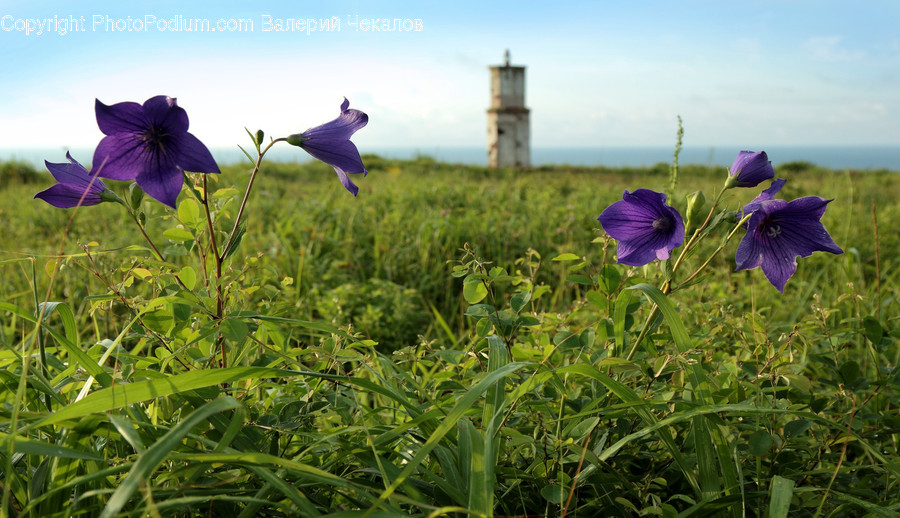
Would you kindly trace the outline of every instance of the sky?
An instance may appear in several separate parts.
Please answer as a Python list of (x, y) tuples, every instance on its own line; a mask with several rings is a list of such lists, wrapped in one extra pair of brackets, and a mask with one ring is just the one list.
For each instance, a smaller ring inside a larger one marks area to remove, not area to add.
[[(343, 98), (370, 115), (370, 123), (353, 138), (362, 152), (388, 147), (485, 146), (490, 66), (500, 64), (508, 48), (514, 65), (526, 66), (526, 104), (531, 110), (531, 147), (674, 146), (678, 115), (684, 120), (685, 146), (733, 146), (746, 149), (780, 146), (900, 145), (900, 3), (895, 0), (827, 1), (552, 1), (399, 1), (129, 2), (0, 0), (0, 148), (94, 147), (101, 137), (94, 114), (95, 98), (106, 104), (128, 101), (140, 102), (159, 94), (175, 97), (190, 117), (190, 131), (211, 148), (247, 144), (246, 128), (278, 137), (300, 132), (337, 117)], [(203, 32), (179, 30), (170, 20), (208, 19), (212, 28), (221, 20), (225, 30)], [(276, 20), (315, 20), (315, 31), (274, 31)], [(399, 31), (369, 30), (373, 20), (400, 20)], [(339, 30), (319, 30), (323, 19), (340, 21)]]

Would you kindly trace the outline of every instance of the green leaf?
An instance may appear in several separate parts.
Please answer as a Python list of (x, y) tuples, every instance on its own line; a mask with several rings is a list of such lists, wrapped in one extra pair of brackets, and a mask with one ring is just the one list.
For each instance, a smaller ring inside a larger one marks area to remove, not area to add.
[(511, 297), (510, 306), (514, 312), (518, 313), (522, 311), (531, 299), (532, 291), (526, 291), (517, 293)]
[(554, 505), (561, 505), (568, 489), (559, 485), (548, 485), (541, 489), (541, 495), (550, 503)]
[(787, 438), (792, 438), (797, 436), (805, 432), (812, 425), (812, 421), (800, 419), (801, 420), (795, 420), (788, 423), (784, 426), (784, 433)]
[(91, 393), (82, 399), (47, 415), (42, 419), (33, 424), (31, 428), (43, 427), (71, 419), (77, 419), (90, 414), (107, 412), (113, 409), (120, 408), (139, 402), (202, 388), (249, 379), (270, 378), (282, 378), (308, 374), (300, 371), (296, 371), (258, 367), (231, 367), (222, 369), (196, 370), (181, 374), (145, 381), (127, 384), (118, 384)]
[(132, 209), (133, 210), (137, 211), (141, 203), (144, 196), (144, 191), (136, 183), (132, 183), (129, 187), (129, 202)]
[(8, 434), (0, 432), (0, 443), (5, 443), (8, 439), (13, 441), (13, 452), (26, 455), (33, 455), (41, 457), (54, 457), (89, 460), (100, 461), (104, 459), (91, 452), (79, 450), (35, 440), (25, 437), (21, 437), (17, 436), (12, 440)]
[(200, 207), (197, 201), (193, 198), (185, 197), (178, 206), (177, 212), (179, 220), (188, 227), (196, 229), (198, 226), (204, 224), (200, 217)]
[(188, 290), (193, 290), (196, 284), (197, 276), (196, 272), (193, 268), (189, 266), (184, 266), (177, 276), (182, 282)]
[(212, 414), (241, 407), (241, 403), (230, 397), (214, 400), (196, 410), (182, 420), (141, 455), (132, 467), (127, 476), (119, 481), (119, 486), (109, 499), (100, 516), (102, 518), (111, 518), (118, 515), (119, 511), (127, 504), (134, 492), (149, 479), (150, 475), (181, 442), (186, 435), (196, 426), (205, 423)]
[(167, 305), (157, 310), (146, 313), (142, 318), (142, 322), (145, 327), (151, 330), (159, 333), (166, 334), (171, 330), (175, 323), (173, 312), (172, 305)]
[(223, 335), (227, 339), (233, 342), (239, 342), (247, 336), (249, 329), (245, 322), (238, 318), (229, 317), (223, 320), (220, 328)]
[(483, 300), (487, 295), (487, 289), (481, 279), (473, 274), (469, 274), (464, 280), (463, 294), (466, 301), (470, 304), (476, 304)]
[(606, 296), (599, 291), (591, 290), (586, 293), (585, 296), (589, 303), (598, 309), (603, 311), (607, 310), (608, 306), (608, 302)]
[(440, 421), (438, 426), (416, 453), (406, 464), (403, 470), (383, 492), (378, 499), (378, 503), (386, 502), (405, 480), (414, 473), (448, 432), (456, 426), (458, 422), (475, 402), (492, 386), (520, 369), (530, 364), (518, 362), (513, 362), (489, 373), (473, 386), (463, 395), (457, 399), (455, 405)]
[(759, 429), (751, 437), (749, 441), (749, 450), (752, 455), (760, 457), (766, 454), (774, 443), (771, 435), (766, 429)]
[(845, 385), (852, 385), (860, 378), (860, 368), (858, 363), (852, 360), (850, 360), (840, 365), (839, 372), (842, 379)]
[(793, 494), (793, 489), (795, 482), (789, 479), (776, 475), (771, 479), (770, 490), (769, 518), (786, 518), (789, 512), (790, 504)]
[(581, 258), (580, 257), (572, 253), (564, 253), (559, 255), (552, 259), (552, 261), (573, 261), (578, 260)]
[(605, 265), (598, 276), (598, 283), (602, 292), (606, 294), (612, 294), (619, 286), (621, 279), (621, 274), (618, 268), (614, 265)]
[(193, 241), (194, 237), (192, 233), (185, 229), (181, 227), (175, 227), (167, 229), (163, 233), (163, 237), (171, 241), (178, 242), (184, 242)]
[(222, 188), (217, 190), (212, 194), (211, 199), (218, 199), (232, 197), (239, 195), (239, 191), (235, 188), (229, 187), (227, 188)]
[(590, 278), (584, 275), (575, 274), (567, 276), (566, 281), (571, 282), (578, 284), (592, 286), (593, 282)]
[(880, 344), (883, 336), (883, 329), (879, 321), (871, 316), (868, 316), (863, 319), (863, 325), (866, 337), (872, 344), (876, 346)]
[(226, 249), (223, 253), (222, 258), (225, 259), (231, 256), (239, 247), (242, 241), (242, 239), (246, 231), (246, 219), (241, 219), (234, 234), (232, 239), (229, 242)]
[(576, 441), (580, 441), (585, 437), (600, 423), (600, 417), (591, 417), (593, 418), (584, 419), (573, 426), (568, 431), (568, 436)]

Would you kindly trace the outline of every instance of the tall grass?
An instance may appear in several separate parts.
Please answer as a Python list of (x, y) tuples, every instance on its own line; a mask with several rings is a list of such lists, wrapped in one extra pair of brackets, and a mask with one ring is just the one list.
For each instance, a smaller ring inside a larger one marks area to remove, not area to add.
[[(393, 161), (367, 156), (368, 175), (356, 200), (337, 187), (331, 168), (317, 164), (264, 166), (227, 292), (240, 310), (214, 326), (196, 316), (205, 301), (189, 297), (174, 279), (186, 280), (185, 245), (162, 236), (177, 223), (172, 214), (147, 203), (148, 230), (158, 243), (169, 242), (163, 263), (137, 247), (114, 206), (60, 212), (30, 200), (36, 186), (11, 180), (0, 187), (0, 215), (6, 223), (0, 261), (0, 458), (4, 516), (788, 516), (894, 516), (900, 509), (898, 330), (897, 218), (900, 177), (888, 172), (829, 171), (798, 163), (781, 169), (787, 200), (807, 193), (835, 198), (822, 220), (846, 254), (805, 258), (781, 296), (758, 271), (734, 272), (733, 249), (719, 256), (699, 283), (667, 297), (654, 287), (660, 279), (655, 267), (629, 268), (614, 263), (615, 245), (598, 230), (597, 215), (627, 188), (668, 186), (669, 169), (548, 168), (531, 171), (490, 171), (428, 160)], [(687, 192), (716, 190), (726, 172), (681, 164), (671, 202), (683, 210)], [(655, 304), (661, 309), (650, 334), (630, 360), (625, 354)], [(246, 167), (227, 167), (216, 181), (221, 189), (246, 182)], [(220, 339), (230, 348), (229, 368), (216, 368), (214, 344)], [(724, 202), (734, 209), (746, 202), (738, 192)], [(718, 242), (688, 260), (699, 262)]]

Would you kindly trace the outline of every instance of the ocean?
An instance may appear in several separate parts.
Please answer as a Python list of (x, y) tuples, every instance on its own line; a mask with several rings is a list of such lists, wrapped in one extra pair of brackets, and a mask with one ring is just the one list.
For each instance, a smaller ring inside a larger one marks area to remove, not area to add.
[[(886, 169), (900, 172), (900, 146), (843, 146), (839, 147), (797, 146), (784, 146), (765, 149), (774, 166), (790, 162), (803, 161), (827, 168), (840, 170), (847, 169), (861, 170)], [(533, 166), (559, 165), (625, 167), (642, 167), (672, 162), (674, 147), (593, 147), (553, 148), (533, 147), (531, 157)], [(442, 162), (481, 166), (487, 166), (487, 153), (484, 147), (422, 147), (388, 147), (362, 148), (360, 152), (376, 154), (387, 158), (406, 159), (428, 156)], [(679, 157), (680, 165), (694, 164), (729, 167), (740, 149), (736, 147), (698, 147), (684, 146)], [(40, 148), (20, 149), (0, 148), (0, 160), (23, 160), (43, 169), (43, 161), (65, 162), (65, 148)], [(274, 146), (265, 159), (281, 162), (304, 162), (312, 159), (304, 151), (291, 146)], [(211, 150), (217, 161), (225, 165), (247, 160), (242, 152), (236, 148), (215, 148)], [(87, 166), (93, 156), (93, 148), (74, 148), (70, 150), (75, 159)]]

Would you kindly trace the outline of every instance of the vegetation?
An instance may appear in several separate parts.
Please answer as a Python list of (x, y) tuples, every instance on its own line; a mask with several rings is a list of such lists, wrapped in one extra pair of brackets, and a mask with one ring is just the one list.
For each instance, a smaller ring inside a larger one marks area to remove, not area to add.
[[(628, 188), (664, 189), (682, 214), (690, 191), (718, 192), (726, 171), (681, 164), (675, 193), (666, 164), (648, 169), (546, 167), (529, 171), (491, 171), (429, 160), (397, 161), (364, 155), (369, 173), (355, 199), (337, 184), (330, 166), (322, 164), (264, 164), (251, 195), (246, 228), (220, 279), (224, 312), (216, 315), (217, 285), (202, 203), (186, 188), (175, 211), (147, 199), (136, 203), (164, 259), (153, 254), (119, 204), (60, 210), (30, 198), (51, 179), (7, 174), (20, 166), (1, 164), (0, 217), (6, 223), (0, 255), (0, 486), (3, 516), (424, 516), (895, 516), (900, 512), (899, 235), (889, 230), (900, 215), (900, 175), (887, 171), (829, 171), (801, 162), (777, 171), (788, 183), (779, 196), (788, 199), (811, 194), (833, 199), (822, 221), (845, 254), (805, 257), (782, 296), (758, 270), (734, 272), (734, 240), (697, 281), (666, 296), (659, 289), (666, 271), (659, 263), (636, 268), (615, 264), (616, 244), (600, 230), (596, 217)], [(209, 176), (211, 217), (221, 238), (231, 229), (249, 173), (245, 164)], [(728, 190), (723, 206), (736, 211), (762, 188)], [(712, 234), (686, 261), (696, 268), (721, 244)], [(627, 354), (644, 326), (651, 330), (632, 354)]]

